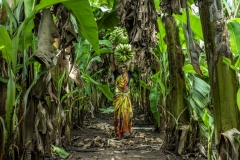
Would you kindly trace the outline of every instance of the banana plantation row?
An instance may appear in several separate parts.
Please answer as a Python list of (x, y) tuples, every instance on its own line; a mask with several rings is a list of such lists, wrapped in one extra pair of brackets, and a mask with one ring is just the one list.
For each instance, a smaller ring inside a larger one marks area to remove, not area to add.
[[(240, 159), (240, 95), (239, 88), (240, 40), (240, 25), (239, 0), (137, 0), (80, 0), (0, 0), (0, 116), (0, 159), (43, 159), (52, 155), (52, 146), (70, 145), (70, 136), (74, 125), (82, 126), (88, 110), (98, 113), (101, 108), (112, 106), (113, 78), (110, 69), (110, 54), (114, 53), (116, 58), (120, 61), (127, 61), (135, 54), (135, 67), (133, 77), (131, 81), (131, 95), (134, 106), (140, 108), (147, 118), (155, 122), (158, 131), (165, 131), (165, 148), (179, 155), (185, 155), (189, 153), (200, 152), (204, 146), (208, 153), (202, 155), (210, 159)], [(212, 151), (212, 138), (218, 150)]]

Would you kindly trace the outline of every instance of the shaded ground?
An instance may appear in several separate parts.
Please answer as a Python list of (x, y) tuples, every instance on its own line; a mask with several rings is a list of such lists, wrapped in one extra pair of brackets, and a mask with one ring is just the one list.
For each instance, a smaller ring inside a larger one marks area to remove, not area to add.
[(112, 124), (113, 122), (113, 114), (102, 114), (100, 115), (95, 115), (96, 118), (87, 120), (84, 126), (73, 131), (72, 140), (71, 146), (65, 148), (70, 155), (68, 159), (73, 160), (116, 160), (120, 159), (127, 160), (135, 160), (142, 159), (146, 160), (150, 159), (167, 160), (180, 160), (182, 159), (169, 152), (165, 152), (163, 149), (163, 133), (159, 133), (155, 132), (151, 124), (145, 124), (143, 119), (144, 115), (136, 115), (134, 119), (134, 125), (132, 138), (124, 139), (115, 138)]

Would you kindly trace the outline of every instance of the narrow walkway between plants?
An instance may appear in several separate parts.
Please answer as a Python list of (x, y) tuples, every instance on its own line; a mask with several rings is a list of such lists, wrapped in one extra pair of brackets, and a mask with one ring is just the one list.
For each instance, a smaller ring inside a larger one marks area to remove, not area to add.
[(112, 125), (113, 121), (113, 117), (112, 113), (108, 114), (103, 114), (95, 115), (95, 119), (86, 119), (84, 127), (77, 127), (72, 133), (72, 144), (69, 146), (65, 146), (66, 151), (71, 155), (66, 159), (73, 160), (79, 160), (77, 159), (86, 160), (124, 160), (133, 160), (142, 159), (146, 160), (150, 159), (167, 160), (181, 160), (182, 158), (178, 157), (171, 153), (163, 150), (164, 137), (164, 133), (159, 133), (154, 131), (154, 126), (151, 124), (147, 124), (144, 120), (144, 115), (135, 115), (133, 127), (133, 134), (130, 138), (126, 139), (120, 139), (115, 137), (113, 127)]

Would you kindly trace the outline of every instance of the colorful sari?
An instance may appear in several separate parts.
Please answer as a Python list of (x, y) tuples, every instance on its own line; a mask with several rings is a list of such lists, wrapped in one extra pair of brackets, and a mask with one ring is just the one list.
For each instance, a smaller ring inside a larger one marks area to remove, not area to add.
[(133, 118), (132, 106), (130, 98), (130, 90), (126, 91), (125, 90), (128, 84), (129, 78), (128, 72), (127, 72), (122, 75), (120, 75), (116, 78), (115, 83), (115, 93), (113, 101), (114, 111), (114, 121), (115, 133), (118, 137), (122, 137), (124, 132), (129, 132), (129, 134), (132, 130), (132, 116)]

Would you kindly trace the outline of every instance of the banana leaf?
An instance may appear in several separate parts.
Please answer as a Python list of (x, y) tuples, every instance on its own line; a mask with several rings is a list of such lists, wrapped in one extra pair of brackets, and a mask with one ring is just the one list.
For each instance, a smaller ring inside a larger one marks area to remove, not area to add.
[[(202, 40), (203, 40), (203, 36), (201, 24), (200, 18), (195, 15), (190, 15), (190, 19), (191, 27), (192, 31)], [(186, 12), (182, 12), (182, 15), (173, 14), (174, 17), (185, 24), (187, 24), (187, 19)]]
[(232, 53), (235, 54), (235, 55), (240, 53), (240, 23), (238, 23), (238, 22), (234, 20), (235, 21), (229, 21), (227, 24), (228, 29), (230, 36), (230, 42)]
[(6, 114), (6, 119), (5, 119), (6, 121), (8, 133), (10, 133), (12, 120), (13, 110), (15, 105), (16, 87), (16, 86), (14, 78), (15, 78), (13, 73), (11, 69), (9, 70), (10, 74), (9, 72), (9, 78), (7, 86), (7, 92), (6, 107), (5, 106)]
[(117, 12), (115, 11), (113, 11), (109, 13), (105, 13), (103, 17), (97, 21), (98, 27), (101, 28), (107, 29), (111, 29), (118, 25), (120, 21), (119, 20), (117, 17)]
[(82, 35), (90, 42), (93, 47), (95, 51), (95, 52), (99, 54), (99, 48), (98, 29), (97, 24), (96, 22), (88, 0), (69, 0), (62, 3), (68, 8), (68, 9), (72, 11), (76, 18), (77, 19), (79, 28)]
[(112, 92), (111, 92), (109, 87), (107, 85), (103, 85), (91, 78), (88, 74), (82, 73), (82, 79), (83, 77), (86, 81), (94, 83), (96, 86), (97, 84), (97, 86), (103, 93), (107, 98), (107, 99), (111, 101), (113, 100), (113, 96)]
[(237, 93), (237, 104), (240, 112), (240, 88)]
[(62, 158), (65, 159), (69, 156), (69, 152), (68, 154), (63, 148), (60, 148), (56, 146), (52, 145), (53, 150)]
[(10, 63), (12, 58), (11, 59), (12, 54), (11, 56), (12, 50), (12, 42), (6, 29), (5, 26), (0, 26), (0, 36), (1, 34), (0, 43), (0, 50), (2, 53), (3, 58), (7, 61), (8, 65)]
[(159, 91), (158, 86), (156, 83), (150, 90), (149, 100), (150, 102), (150, 108), (154, 117), (155, 118), (158, 125), (159, 128), (160, 126), (160, 117), (158, 109), (158, 104), (160, 96), (160, 89)]

